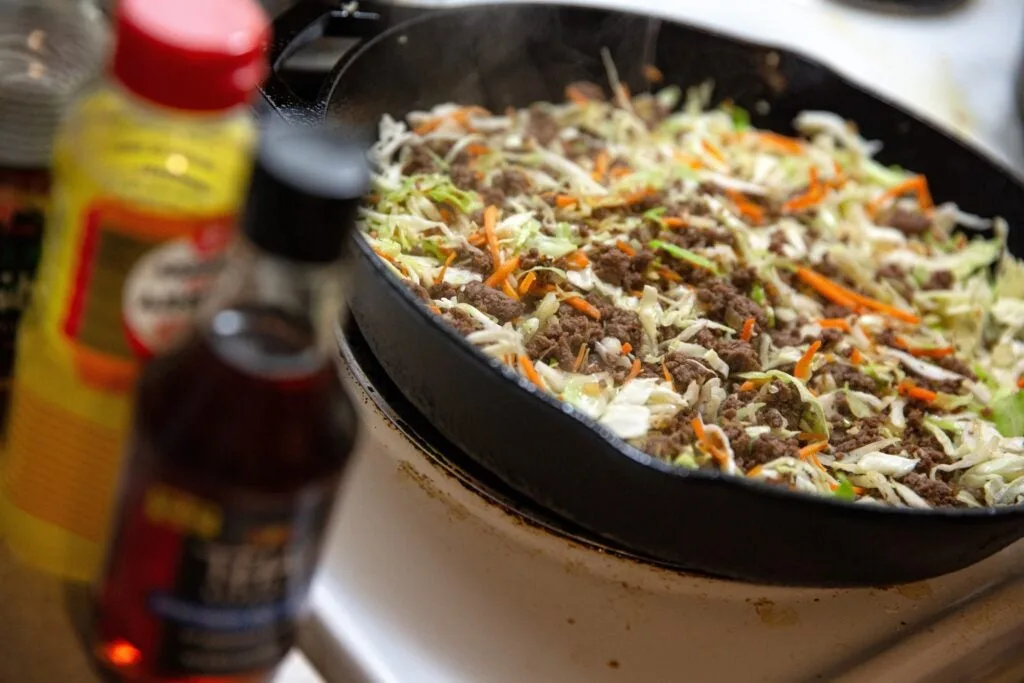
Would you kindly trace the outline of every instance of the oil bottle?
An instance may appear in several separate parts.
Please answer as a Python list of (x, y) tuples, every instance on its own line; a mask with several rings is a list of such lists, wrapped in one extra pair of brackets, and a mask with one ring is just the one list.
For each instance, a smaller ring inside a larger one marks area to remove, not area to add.
[(332, 323), (337, 312), (342, 243), (355, 224), (358, 203), (370, 180), (363, 152), (320, 130), (268, 131), (256, 165), (243, 225), (244, 236), (214, 289), (196, 333), (177, 350), (148, 364), (141, 377), (114, 539), (97, 597), (96, 659), (120, 681), (254, 682), (267, 680), (293, 643), (296, 624), (315, 568), (325, 524), (356, 437), (357, 419), (353, 404), (341, 386), (333, 358)]
[(106, 80), (80, 97), (62, 124), (55, 143), (51, 210), (33, 300), (21, 321), (0, 490), (0, 506), (8, 544), (17, 557), (61, 577), (81, 581), (94, 580), (102, 555), (125, 434), (129, 426), (133, 385), (142, 362), (175, 342), (188, 328), (232, 238), (250, 170), (255, 133), (249, 102), (266, 70), (264, 51), (270, 33), (266, 16), (255, 0), (118, 0), (115, 18), (115, 48)]

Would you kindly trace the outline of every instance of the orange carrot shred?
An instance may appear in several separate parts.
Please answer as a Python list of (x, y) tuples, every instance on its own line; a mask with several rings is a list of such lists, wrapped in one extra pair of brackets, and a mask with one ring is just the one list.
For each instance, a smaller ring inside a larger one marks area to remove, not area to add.
[(739, 386), (739, 392), (745, 392), (752, 391), (757, 387), (753, 381), (748, 380), (744, 382)]
[(703, 442), (706, 438), (706, 434), (702, 420), (698, 417), (696, 417), (691, 420), (691, 425), (693, 429), (694, 433), (698, 440)]
[(581, 344), (578, 352), (573, 364), (573, 371), (577, 373), (584, 363), (587, 350), (587, 344)]
[(851, 353), (850, 359), (852, 364), (856, 365), (860, 365), (863, 361), (863, 356), (860, 350), (856, 348), (854, 348)]
[(613, 178), (617, 179), (629, 175), (633, 172), (632, 169), (627, 166), (617, 166), (609, 171), (609, 175)]
[(848, 321), (842, 318), (829, 318), (818, 320), (818, 325), (823, 328), (838, 329), (848, 333), (852, 332), (852, 329)]
[(660, 267), (657, 271), (660, 276), (667, 280), (671, 282), (681, 282), (682, 278), (679, 274), (666, 267)]
[(520, 297), (518, 293), (515, 288), (511, 285), (507, 279), (502, 282), (501, 287), (502, 291), (510, 298), (518, 301)]
[(616, 242), (616, 247), (625, 254), (631, 258), (637, 255), (635, 249), (625, 241), (620, 240)]
[(576, 105), (584, 105), (590, 102), (589, 99), (577, 85), (570, 85), (565, 88), (565, 98)]
[(522, 295), (526, 295), (530, 290), (536, 279), (536, 273), (530, 270), (523, 278), (519, 285), (519, 293)]
[(740, 337), (741, 341), (749, 341), (752, 337), (756, 321), (755, 318), (747, 318), (744, 322)]
[(574, 197), (567, 195), (557, 195), (555, 198), (555, 204), (560, 208), (565, 208), (573, 206), (577, 204), (578, 200)]
[(759, 464), (750, 469), (746, 474), (747, 477), (756, 477), (760, 475), (763, 469), (763, 465)]
[(593, 171), (592, 176), (594, 180), (599, 182), (604, 178), (607, 173), (610, 160), (607, 150), (601, 150), (595, 159), (594, 171)]
[(897, 345), (913, 355), (917, 357), (940, 358), (951, 355), (955, 353), (955, 348), (951, 346), (941, 347), (918, 347), (912, 346), (903, 336), (897, 336), (895, 340)]
[(803, 146), (802, 142), (796, 139), (772, 132), (761, 132), (758, 136), (761, 142), (768, 146), (773, 147), (790, 154), (800, 154), (803, 150)]
[(937, 398), (937, 393), (933, 391), (920, 387), (915, 386), (911, 381), (905, 379), (898, 384), (897, 389), (900, 394), (927, 403), (934, 402)]
[(511, 274), (518, 268), (520, 260), (520, 256), (516, 256), (501, 264), (495, 269), (493, 274), (483, 283), (490, 287), (495, 287), (499, 285)]
[(597, 308), (582, 298), (577, 296), (566, 298), (564, 302), (588, 316), (596, 320), (601, 320), (601, 313)]
[(444, 223), (449, 224), (453, 221), (453, 215), (451, 211), (444, 207), (439, 208), (439, 213)]
[(829, 445), (828, 441), (818, 441), (802, 447), (798, 451), (798, 455), (801, 459), (805, 459), (822, 451), (828, 447)]
[(721, 150), (712, 143), (706, 139), (701, 141), (701, 148), (710, 156), (720, 163), (725, 164), (726, 160), (724, 155)]
[(758, 224), (762, 223), (764, 218), (764, 212), (761, 207), (745, 198), (741, 193), (735, 190), (728, 190), (726, 194), (736, 206), (740, 214), (750, 219), (753, 223)]
[(660, 219), (662, 224), (664, 227), (677, 228), (685, 227), (687, 225), (685, 220), (683, 218), (674, 216), (667, 216)]
[(645, 64), (642, 70), (646, 80), (652, 83), (658, 83), (662, 81), (664, 77), (660, 69), (652, 64)]
[(470, 245), (477, 246), (483, 246), (487, 242), (487, 238), (482, 232), (477, 232), (470, 235), (467, 239)]
[(647, 199), (655, 194), (655, 192), (652, 188), (648, 187), (630, 193), (625, 196), (622, 201), (627, 206), (639, 203)]
[(633, 361), (631, 368), (626, 380), (627, 381), (631, 380), (637, 377), (640, 373), (642, 369), (641, 361), (637, 357)]
[(492, 262), (496, 268), (501, 262), (501, 258), (496, 233), (496, 227), (498, 216), (498, 207), (491, 205), (486, 207), (484, 214), (484, 231)]
[(794, 376), (802, 380), (810, 378), (811, 364), (815, 355), (822, 345), (821, 340), (815, 340), (796, 364), (794, 371)]
[(909, 193), (915, 194), (917, 198), (919, 207), (924, 210), (932, 208), (934, 204), (925, 176), (917, 175), (898, 184), (888, 189), (875, 199), (871, 201), (867, 208), (868, 214), (872, 216), (876, 215), (881, 206), (890, 200), (895, 199)]
[(818, 458), (816, 453), (812, 453), (807, 456), (807, 460), (809, 460), (812, 464), (815, 467), (822, 472), (827, 473), (827, 471)]
[(447, 121), (452, 120), (464, 127), (469, 127), (469, 117), (473, 114), (487, 115), (491, 113), (482, 107), (476, 106), (470, 106), (457, 109), (450, 113), (429, 119), (415, 128), (414, 131), (417, 135), (425, 135), (434, 131)]
[(546, 389), (533, 363), (529, 357), (522, 354), (518, 356), (518, 364), (525, 376), (534, 384), (539, 388)]
[(826, 298), (838, 304), (853, 308), (860, 306), (874, 310), (894, 318), (913, 324), (920, 323), (920, 318), (912, 313), (900, 309), (855, 292), (832, 281), (826, 277), (806, 267), (801, 267), (796, 270), (799, 279), (816, 290)]
[(577, 250), (566, 256), (566, 261), (573, 269), (578, 270), (585, 268), (589, 265), (590, 261), (585, 252)]
[(1020, 388), (1024, 389), (1024, 375), (1023, 375), (1018, 379), (1017, 383), (1017, 387)]
[(454, 260), (456, 256), (456, 252), (452, 250), (448, 255), (436, 279), (437, 283), (443, 283), (447, 270)]
[(631, 354), (633, 349), (631, 343), (626, 342), (622, 344), (621, 349), (623, 354)]
[(434, 314), (441, 315), (442, 313), (441, 309), (436, 305), (431, 304), (429, 308)]
[(663, 358), (661, 362), (661, 367), (664, 379), (671, 385), (674, 384), (673, 378), (669, 371), (668, 371), (665, 359)]
[(469, 155), (474, 156), (479, 156), (490, 152), (490, 148), (483, 144), (478, 143), (474, 143), (466, 146), (465, 150)]

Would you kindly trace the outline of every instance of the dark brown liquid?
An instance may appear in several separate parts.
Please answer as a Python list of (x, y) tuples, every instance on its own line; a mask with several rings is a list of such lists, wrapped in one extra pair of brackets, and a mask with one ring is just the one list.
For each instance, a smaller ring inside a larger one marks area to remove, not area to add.
[[(338, 379), (333, 363), (315, 350), (314, 331), (305, 322), (273, 310), (237, 309), (218, 312), (209, 333), (148, 366), (140, 383), (134, 433), (129, 449), (117, 528), (105, 578), (98, 595), (97, 658), (118, 680), (205, 683), (236, 683), (267, 680), (277, 659), (271, 647), (266, 661), (254, 670), (213, 675), (157, 675), (177, 666), (167, 648), (168, 621), (150, 607), (155, 594), (186, 590), (214, 570), (205, 567), (186, 577), (182, 558), (205, 518), (194, 510), (226, 511), (248, 509), (242, 522), (278, 520), (281, 511), (295, 509), (294, 539), (282, 542), (281, 548), (302, 545), (300, 556), (314, 558), (327, 505), (311, 506), (303, 502), (319, 498), (329, 501), (352, 449), (356, 433), (356, 414)], [(186, 500), (184, 513), (166, 505), (154, 523), (152, 492), (155, 487), (182, 493), (176, 500)], [(299, 575), (286, 577), (288, 599), (301, 600), (312, 574), (312, 558)], [(282, 653), (291, 645), (293, 623), (289, 618), (285, 627), (274, 622), (272, 641)], [(283, 523), (256, 528), (260, 530), (288, 528), (291, 522), (286, 511)]]

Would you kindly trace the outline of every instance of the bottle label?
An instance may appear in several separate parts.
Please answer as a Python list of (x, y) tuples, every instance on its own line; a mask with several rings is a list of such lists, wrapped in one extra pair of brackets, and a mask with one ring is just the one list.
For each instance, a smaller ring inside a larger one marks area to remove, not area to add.
[(128, 390), (133, 383), (139, 362), (171, 347), (188, 329), (198, 306), (222, 264), (233, 232), (233, 216), (175, 219), (144, 213), (117, 203), (100, 202), (87, 211), (84, 228), (76, 255), (71, 288), (62, 324), (64, 333), (72, 345), (77, 369), (82, 380), (95, 387), (118, 391)]
[(204, 499), (162, 482), (146, 487), (133, 518), (127, 518), (108, 572), (104, 601), (108, 619), (124, 624), (147, 625), (138, 632), (121, 634), (138, 646), (159, 676), (230, 675), (273, 668), (293, 645), (297, 621), (312, 579), (334, 488), (320, 484), (282, 501), (253, 499), (222, 502)]

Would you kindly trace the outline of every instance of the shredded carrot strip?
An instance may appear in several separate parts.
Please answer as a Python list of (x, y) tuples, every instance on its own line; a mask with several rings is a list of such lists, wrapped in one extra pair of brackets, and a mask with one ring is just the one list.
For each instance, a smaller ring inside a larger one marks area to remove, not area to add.
[(454, 260), (456, 256), (456, 252), (452, 250), (448, 255), (441, 269), (438, 274), (436, 281), (441, 284), (444, 280), (447, 270)]
[(590, 102), (589, 98), (577, 87), (574, 85), (570, 85), (565, 88), (565, 98), (574, 104), (582, 106)]
[(666, 267), (662, 267), (657, 270), (657, 272), (660, 276), (671, 282), (681, 282), (682, 278), (679, 274)]
[(581, 344), (573, 365), (573, 371), (576, 372), (581, 368), (584, 362), (587, 350), (587, 343)]
[(951, 346), (941, 347), (913, 347), (904, 337), (898, 336), (895, 340), (897, 345), (913, 355), (917, 357), (940, 358), (951, 355), (955, 352), (955, 348)]
[(739, 392), (746, 392), (754, 390), (757, 387), (753, 381), (748, 380), (744, 382), (739, 386)]
[(706, 140), (701, 140), (701, 148), (710, 156), (720, 163), (724, 164), (726, 163), (726, 159), (722, 151), (712, 143), (705, 139)]
[(664, 379), (671, 385), (675, 383), (674, 382), (672, 376), (667, 368), (665, 359), (662, 357), (661, 367)]
[(635, 249), (625, 241), (620, 240), (616, 242), (616, 247), (625, 254), (631, 258), (637, 255)]
[(840, 318), (830, 318), (826, 319), (822, 319), (818, 321), (818, 325), (823, 328), (832, 329), (838, 329), (848, 333), (852, 332), (852, 328), (847, 320)]
[(573, 206), (577, 204), (578, 202), (577, 198), (567, 195), (557, 195), (555, 198), (555, 204), (560, 208), (565, 208)]
[(753, 335), (754, 327), (756, 322), (755, 318), (749, 318), (744, 321), (740, 336), (741, 341), (749, 341)]
[(501, 258), (496, 233), (496, 227), (498, 216), (498, 207), (491, 205), (484, 210), (484, 233), (494, 267), (498, 267), (501, 262)]
[(637, 357), (633, 361), (629, 374), (627, 376), (626, 381), (634, 379), (639, 375), (642, 369), (641, 361)]
[(625, 196), (622, 201), (627, 206), (633, 205), (641, 202), (649, 198), (655, 194), (655, 192), (652, 188), (648, 187), (633, 192)]
[(856, 365), (860, 365), (863, 361), (863, 356), (860, 350), (856, 348), (854, 348), (851, 353), (850, 359), (852, 364)]
[(782, 210), (789, 213), (800, 211), (810, 208), (818, 204), (823, 198), (825, 194), (825, 188), (820, 182), (817, 169), (813, 166), (810, 170), (810, 175), (808, 188), (805, 193), (789, 200), (783, 204)]
[(762, 223), (764, 218), (764, 212), (761, 207), (745, 198), (742, 194), (735, 190), (728, 190), (727, 195), (736, 206), (737, 210), (744, 216), (750, 219), (753, 223), (758, 224)]
[(713, 457), (720, 466), (724, 466), (728, 460), (727, 455), (711, 441), (706, 432), (702, 420), (698, 417), (691, 420), (691, 425), (702, 449)]
[(590, 261), (585, 252), (580, 250), (576, 250), (565, 257), (568, 264), (574, 269), (579, 270), (585, 268), (589, 265)]
[(806, 267), (797, 268), (798, 277), (825, 297), (838, 304), (853, 308), (859, 305), (879, 312), (908, 323), (915, 324), (920, 323), (920, 318), (913, 314), (860, 294), (838, 284), (824, 276)]
[(516, 256), (501, 264), (495, 269), (493, 274), (483, 283), (490, 287), (496, 287), (518, 268), (520, 260), (520, 256)]
[(431, 304), (429, 308), (434, 314), (441, 315), (442, 312), (441, 309), (436, 305)]
[(787, 136), (771, 132), (762, 132), (757, 135), (760, 141), (768, 146), (773, 147), (790, 154), (800, 154), (803, 150), (803, 145), (801, 141)]
[(623, 354), (630, 354), (633, 349), (631, 343), (627, 342), (622, 344), (621, 349)]
[(1017, 383), (1017, 387), (1020, 388), (1024, 389), (1024, 376), (1022, 376), (1018, 379)]
[(756, 477), (760, 475), (763, 469), (763, 465), (760, 464), (755, 466), (747, 472), (747, 477)]
[(703, 442), (706, 438), (706, 434), (703, 423), (699, 417), (696, 417), (691, 420), (691, 425), (693, 429), (695, 435), (699, 441)]
[(565, 299), (565, 302), (577, 310), (596, 320), (601, 320), (601, 314), (599, 310), (581, 297), (575, 296)]
[(618, 166), (610, 170), (609, 175), (613, 178), (617, 179), (633, 173), (633, 170), (627, 166)]
[(814, 466), (822, 472), (827, 473), (827, 471), (818, 458), (816, 453), (812, 453), (806, 457), (812, 464)]
[(470, 245), (477, 246), (481, 246), (486, 244), (487, 240), (486, 236), (481, 232), (477, 232), (470, 235), (467, 239)]
[[(852, 486), (852, 491), (857, 495), (863, 494), (865, 489), (861, 487), (857, 486)], [(836, 491), (840, 485), (831, 483), (829, 485), (831, 491)]]
[(828, 441), (818, 441), (802, 447), (798, 451), (798, 455), (801, 459), (805, 459), (822, 451), (829, 446)]
[(453, 215), (451, 211), (444, 207), (439, 208), (439, 213), (444, 223), (449, 224), (453, 221)]
[(652, 83), (658, 83), (662, 81), (664, 77), (660, 69), (652, 64), (645, 64), (642, 69), (645, 79)]
[(867, 208), (868, 214), (872, 216), (876, 215), (881, 206), (888, 201), (909, 193), (915, 194), (921, 209), (926, 210), (932, 208), (934, 204), (926, 179), (923, 175), (917, 175), (890, 188), (870, 203)]
[(821, 348), (822, 342), (819, 340), (815, 340), (795, 365), (794, 376), (804, 381), (810, 377), (811, 364), (816, 353)]
[(667, 216), (660, 219), (663, 226), (673, 228), (681, 228), (686, 226), (687, 224), (683, 218), (674, 216)]
[(510, 298), (518, 301), (520, 297), (518, 293), (515, 288), (511, 285), (507, 279), (501, 283), (501, 287), (502, 291)]
[(933, 391), (920, 387), (915, 386), (910, 380), (903, 380), (898, 384), (897, 389), (900, 394), (918, 400), (929, 403), (937, 400), (937, 393)]
[(693, 170), (698, 170), (704, 167), (703, 162), (691, 155), (685, 154), (676, 150), (673, 154), (673, 158), (677, 161), (687, 166)]
[(519, 293), (522, 295), (526, 295), (530, 290), (536, 279), (536, 273), (530, 270), (523, 278), (519, 285)]
[(518, 364), (525, 376), (540, 389), (546, 389), (533, 363), (529, 357), (522, 354), (518, 356)]
[(607, 150), (601, 150), (598, 154), (595, 160), (595, 167), (592, 176), (594, 180), (599, 182), (604, 178), (607, 173), (610, 160)]
[(490, 152), (490, 148), (483, 144), (478, 143), (474, 143), (466, 146), (465, 150), (469, 155), (474, 156), (479, 156)]
[(448, 114), (430, 119), (421, 124), (414, 129), (414, 133), (418, 135), (424, 135), (434, 131), (447, 121), (451, 120), (466, 128), (470, 117), (473, 113), (486, 116), (491, 113), (482, 107), (476, 106), (470, 106), (457, 109)]

